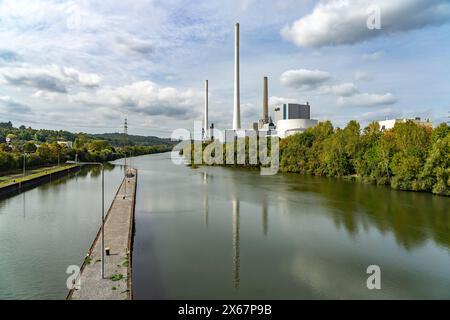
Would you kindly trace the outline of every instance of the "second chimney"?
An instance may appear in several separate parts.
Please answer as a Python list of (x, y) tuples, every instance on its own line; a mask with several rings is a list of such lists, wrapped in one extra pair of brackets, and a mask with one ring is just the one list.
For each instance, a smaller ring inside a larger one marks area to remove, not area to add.
[(269, 121), (268, 102), (268, 77), (264, 77), (263, 84), (263, 111), (262, 118), (265, 123), (268, 123)]

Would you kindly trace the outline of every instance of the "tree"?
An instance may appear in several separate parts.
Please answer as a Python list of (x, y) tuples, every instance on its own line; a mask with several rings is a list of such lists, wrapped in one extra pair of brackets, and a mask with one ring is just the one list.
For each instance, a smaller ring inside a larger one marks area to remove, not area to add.
[(36, 152), (37, 148), (35, 144), (32, 142), (28, 141), (24, 143), (23, 147), (23, 151), (27, 153), (32, 153)]
[(52, 154), (51, 149), (50, 149), (48, 144), (46, 143), (44, 143), (40, 145), (37, 150), (37, 153), (40, 158), (42, 162), (42, 164), (48, 164), (52, 162)]
[(88, 144), (88, 148), (90, 151), (94, 151), (98, 152), (109, 148), (110, 147), (108, 141), (104, 140), (93, 140)]
[(395, 189), (419, 191), (421, 189), (419, 181), (419, 175), (421, 171), (428, 153), (431, 135), (431, 131), (430, 130), (411, 121), (404, 123), (397, 123), (392, 130), (394, 136), (395, 148), (395, 152), (391, 162), (390, 167), (394, 176), (391, 182), (391, 186)]
[[(425, 191), (431, 191), (436, 194), (445, 195), (450, 195), (450, 144), (450, 131), (446, 130), (445, 126), (448, 128), (447, 124), (444, 124), (434, 130), (439, 132), (433, 132), (433, 140), (436, 139), (428, 156), (419, 177), (420, 183), (420, 188)], [(445, 132), (446, 136), (440, 135)]]

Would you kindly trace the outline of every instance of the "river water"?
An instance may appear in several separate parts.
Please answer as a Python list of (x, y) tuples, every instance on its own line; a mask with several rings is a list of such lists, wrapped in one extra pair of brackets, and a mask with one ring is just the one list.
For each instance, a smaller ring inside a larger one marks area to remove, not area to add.
[[(133, 286), (135, 299), (243, 299), (282, 299), (353, 298), (357, 299), (404, 298), (450, 298), (450, 199), (421, 193), (399, 192), (386, 188), (332, 179), (295, 175), (260, 176), (259, 172), (215, 167), (193, 169), (172, 164), (169, 153), (134, 158), (131, 163), (139, 169), (136, 214), (136, 231), (133, 254)], [(68, 177), (39, 187), (0, 202), (0, 299), (64, 299), (66, 292), (67, 266), (80, 264), (100, 225), (100, 177), (98, 169), (86, 169), (74, 177)], [(123, 167), (117, 166), (106, 171), (106, 198), (109, 205), (123, 175)], [(381, 271), (381, 290), (369, 290), (366, 285), (369, 265), (378, 265)]]
[[(194, 169), (174, 165), (166, 154), (137, 158), (136, 164), (139, 169), (135, 243), (133, 258), (133, 273), (134, 295), (135, 299), (319, 299), (345, 299), (450, 298), (450, 199), (427, 194), (393, 191), (388, 188), (324, 178), (294, 175), (261, 176), (258, 171), (241, 170), (213, 167)], [(368, 276), (367, 267), (375, 264), (381, 269), (381, 290), (369, 290), (366, 284)]]

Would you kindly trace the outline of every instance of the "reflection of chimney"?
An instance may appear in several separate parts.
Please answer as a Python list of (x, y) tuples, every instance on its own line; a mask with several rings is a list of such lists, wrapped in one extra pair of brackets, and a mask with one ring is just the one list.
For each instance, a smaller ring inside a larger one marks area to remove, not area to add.
[(265, 123), (268, 123), (269, 119), (268, 106), (268, 77), (264, 77), (263, 86), (263, 111), (262, 118)]
[(240, 240), (239, 239), (240, 219), (239, 214), (240, 216), (239, 210), (240, 210), (239, 206), (240, 202), (236, 199), (233, 199), (232, 202), (233, 214), (232, 218), (233, 232), (233, 266), (234, 284), (235, 288), (239, 288), (240, 280), (240, 255), (239, 244)]
[(234, 85), (234, 98), (233, 121), (233, 130), (238, 130), (241, 128), (240, 111), (240, 77), (239, 54), (239, 23), (235, 23), (235, 62)]
[(204, 120), (204, 139), (206, 140), (208, 136), (208, 97), (208, 90), (209, 90), (208, 86), (209, 84), (207, 79), (205, 82), (205, 101)]
[(267, 236), (268, 230), (268, 211), (267, 200), (268, 199), (264, 198), (262, 204), (262, 224), (263, 232), (264, 236)]

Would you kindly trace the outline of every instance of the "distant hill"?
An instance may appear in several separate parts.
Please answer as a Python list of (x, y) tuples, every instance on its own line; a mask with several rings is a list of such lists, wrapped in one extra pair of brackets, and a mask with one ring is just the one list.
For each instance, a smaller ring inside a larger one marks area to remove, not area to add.
[(97, 134), (89, 135), (96, 139), (108, 141), (111, 145), (115, 147), (127, 146), (131, 146), (133, 145), (138, 146), (167, 145), (173, 145), (177, 143), (168, 138), (161, 138), (154, 136), (126, 135), (122, 133), (106, 133), (104, 134)]
[(91, 140), (107, 140), (112, 147), (134, 146), (144, 146), (167, 145), (171, 146), (176, 144), (178, 142), (174, 142), (167, 138), (159, 138), (155, 136), (149, 136), (127, 135), (120, 133), (90, 134), (80, 132), (78, 133), (74, 133), (62, 130), (33, 129), (30, 127), (21, 126), (17, 128), (10, 122), (0, 122), (0, 143), (4, 143), (7, 136), (12, 134), (13, 138), (13, 142), (26, 141), (33, 141), (37, 143), (64, 141), (70, 141), (74, 142), (78, 139)]

